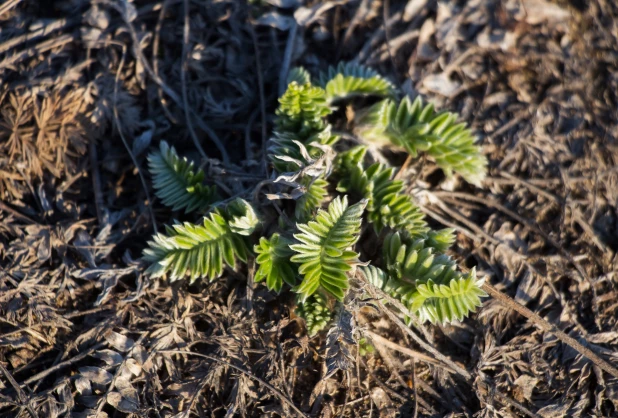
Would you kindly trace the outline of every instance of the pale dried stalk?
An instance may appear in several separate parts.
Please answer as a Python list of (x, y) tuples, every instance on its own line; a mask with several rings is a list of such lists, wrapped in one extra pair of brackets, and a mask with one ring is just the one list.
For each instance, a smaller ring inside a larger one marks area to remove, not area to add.
[(541, 329), (554, 335), (562, 342), (566, 344), (591, 361), (598, 367), (618, 379), (618, 369), (613, 366), (593, 352), (592, 350), (584, 346), (576, 340), (542, 318), (537, 314), (526, 307), (518, 303), (507, 295), (501, 292), (486, 282), (481, 288), (504, 305), (514, 310), (531, 321)]
[(71, 365), (83, 359), (92, 353), (104, 347), (107, 343), (99, 343), (83, 351), (72, 358), (47, 369), (29, 378), (23, 382), (20, 386), (23, 388), (32, 383), (39, 381), (61, 369)]
[(23, 43), (32, 41), (39, 38), (48, 36), (51, 33), (57, 30), (63, 30), (69, 28), (80, 22), (77, 20), (60, 19), (45, 25), (44, 27), (43, 27), (34, 31), (26, 33), (22, 35), (10, 38), (6, 41), (0, 44), (0, 53), (4, 53)]
[(14, 378), (6, 368), (0, 363), (0, 370), (4, 375), (14, 389), (17, 393), (19, 400), (20, 406), (25, 407), (32, 418), (37, 418), (37, 416), (29, 402), (28, 398), (26, 394)]
[[(435, 356), (436, 359), (442, 362), (465, 379), (469, 381), (472, 380), (472, 375), (466, 370), (455, 363), (421, 338), (409, 327), (398, 318), (396, 314), (386, 307), (382, 301), (382, 300), (389, 296), (380, 289), (367, 282), (366, 280), (360, 279), (366, 284), (366, 288), (369, 294), (373, 297), (380, 308), (401, 330), (407, 334), (418, 344), (424, 349)], [(362, 275), (357, 275), (358, 277)]]
[(18, 5), (23, 0), (10, 0), (5, 3), (1, 5), (0, 6), (0, 16)]
[(362, 332), (369, 337), (375, 344), (379, 344), (385, 347), (390, 349), (401, 353), (418, 360), (434, 365), (434, 366), (442, 368), (450, 373), (457, 373), (456, 371), (444, 365), (437, 361), (433, 358), (422, 353), (402, 346), (395, 343), (369, 330), (366, 330)]
[(295, 20), (290, 30), (286, 46), (284, 57), (279, 76), (278, 97), (282, 96), (285, 91), (287, 87), (287, 78), (294, 48), (298, 26)]

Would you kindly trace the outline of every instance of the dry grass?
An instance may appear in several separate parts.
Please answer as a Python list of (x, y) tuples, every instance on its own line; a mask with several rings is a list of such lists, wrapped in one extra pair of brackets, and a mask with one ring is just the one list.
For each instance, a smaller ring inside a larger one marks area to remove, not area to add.
[(292, 298), (276, 298), (262, 287), (247, 287), (247, 270), (230, 271), (213, 284), (168, 283), (146, 279), (138, 258), (154, 226), (169, 223), (176, 215), (149, 201), (135, 164), (143, 171), (147, 149), (163, 138), (204, 164), (210, 178), (231, 196), (250, 190), (263, 166), (262, 151), (279, 88), (279, 76), (291, 62), (317, 71), (341, 59), (354, 59), (382, 70), (411, 94), (420, 93), (443, 108), (459, 112), (478, 132), (490, 161), (490, 175), (481, 189), (445, 179), (428, 161), (412, 164), (404, 174), (417, 179), (413, 192), (429, 219), (437, 225), (455, 226), (460, 233), (453, 254), (467, 267), (477, 266), (495, 286), (617, 367), (618, 363), (618, 211), (618, 28), (618, 8), (610, 1), (371, 1), (315, 2), (296, 11), (299, 27), (289, 30), (292, 10), (275, 7), (295, 2), (181, 1), (55, 1), (6, 0), (0, 6), (0, 349), (0, 416), (146, 416), (150, 417), (231, 416), (405, 417), (618, 416), (618, 381), (546, 331), (491, 298), (474, 317), (454, 326), (422, 326), (402, 331), (394, 319), (362, 309), (352, 311), (359, 331), (374, 337), (375, 353), (360, 357), (350, 340), (349, 317), (340, 318), (338, 332), (309, 339), (292, 312)]

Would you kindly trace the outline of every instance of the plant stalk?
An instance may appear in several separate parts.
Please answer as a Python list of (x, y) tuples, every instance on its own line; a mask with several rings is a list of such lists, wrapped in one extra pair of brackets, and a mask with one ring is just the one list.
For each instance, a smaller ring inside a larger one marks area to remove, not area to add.
[(545, 331), (553, 334), (561, 341), (566, 344), (591, 361), (601, 369), (618, 379), (618, 369), (576, 340), (562, 331), (556, 326), (550, 323), (531, 310), (517, 302), (509, 296), (501, 292), (488, 283), (484, 283), (482, 289), (505, 306), (514, 310), (531, 321), (540, 328)]

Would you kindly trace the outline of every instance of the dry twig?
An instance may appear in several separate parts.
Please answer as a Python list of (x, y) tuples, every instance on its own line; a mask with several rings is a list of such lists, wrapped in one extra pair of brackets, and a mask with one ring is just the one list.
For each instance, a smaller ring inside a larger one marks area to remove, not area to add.
[(591, 349), (586, 347), (559, 329), (542, 318), (537, 314), (526, 307), (516, 302), (507, 295), (499, 291), (489, 284), (485, 283), (482, 288), (490, 295), (509, 308), (514, 310), (531, 321), (537, 326), (546, 332), (552, 333), (561, 341), (566, 344), (591, 361), (598, 367), (618, 379), (618, 369), (594, 353)]

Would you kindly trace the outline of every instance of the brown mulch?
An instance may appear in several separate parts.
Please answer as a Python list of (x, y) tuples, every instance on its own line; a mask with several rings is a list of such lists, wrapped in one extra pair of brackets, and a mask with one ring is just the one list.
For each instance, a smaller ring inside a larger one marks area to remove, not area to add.
[(317, 72), (341, 60), (355, 60), (381, 70), (411, 95), (420, 94), (440, 108), (456, 111), (475, 128), (490, 162), (489, 175), (481, 189), (447, 178), (426, 160), (410, 167), (417, 180), (412, 191), (433, 226), (456, 226), (459, 238), (451, 253), (466, 267), (476, 267), (493, 285), (618, 366), (618, 6), (609, 0), (327, 1), (308, 3), (292, 0), (37, 1), (5, 0), (0, 7), (0, 416), (290, 417), (294, 416), (407, 417), (618, 416), (618, 381), (554, 337), (490, 298), (472, 318), (447, 326), (422, 326), (423, 339), (473, 376), (469, 380), (414, 353), (430, 355), (380, 316), (368, 316), (358, 325), (388, 339), (390, 345), (374, 340), (375, 352), (357, 358), (349, 371), (324, 378), (324, 335), (309, 339), (294, 314), (291, 296), (277, 297), (258, 285), (247, 299), (246, 269), (231, 270), (215, 283), (170, 283), (148, 279), (138, 258), (154, 230), (184, 215), (170, 212), (152, 197), (145, 157), (163, 139), (203, 165), (212, 180), (234, 195), (254, 185), (279, 90), (279, 78), (289, 63)]

